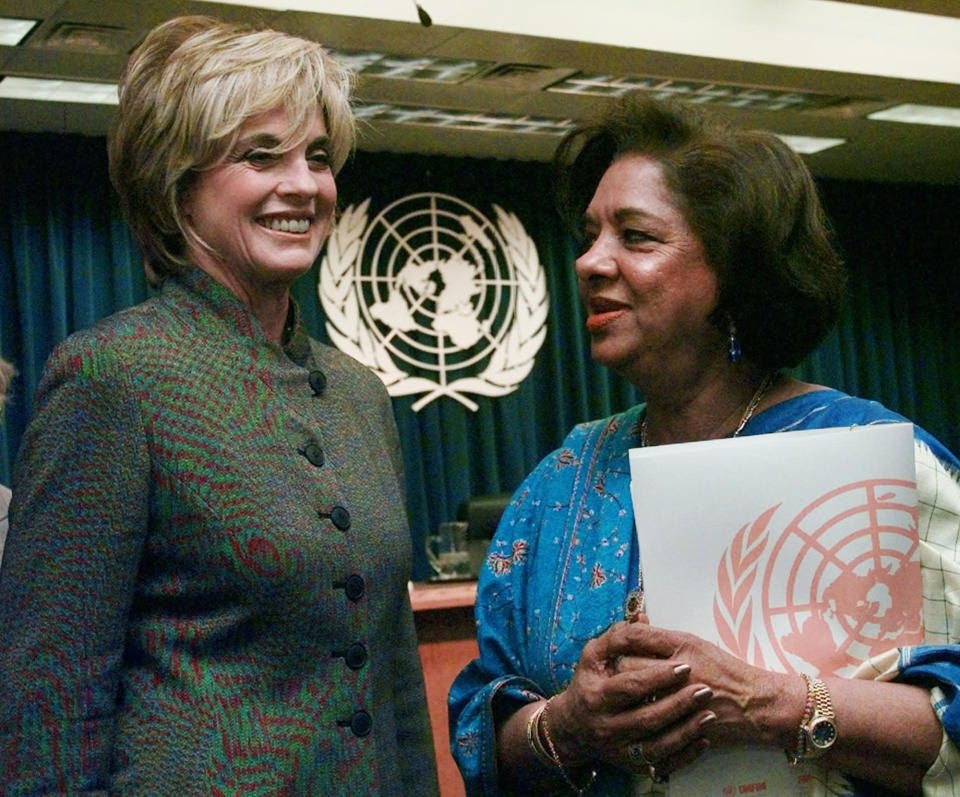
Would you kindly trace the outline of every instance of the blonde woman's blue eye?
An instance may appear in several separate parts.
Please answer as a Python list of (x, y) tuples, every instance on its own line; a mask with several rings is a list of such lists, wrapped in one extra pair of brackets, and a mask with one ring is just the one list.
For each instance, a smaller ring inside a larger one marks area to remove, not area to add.
[(250, 150), (243, 154), (243, 159), (255, 165), (268, 165), (276, 161), (277, 157), (275, 154), (265, 150)]

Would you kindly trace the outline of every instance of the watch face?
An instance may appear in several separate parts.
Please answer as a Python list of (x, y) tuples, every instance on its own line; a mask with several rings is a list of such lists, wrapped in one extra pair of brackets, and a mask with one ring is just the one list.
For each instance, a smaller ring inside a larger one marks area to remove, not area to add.
[(831, 746), (837, 737), (837, 732), (836, 727), (832, 720), (826, 718), (822, 718), (815, 721), (809, 730), (809, 737), (813, 745), (820, 749), (825, 749)]

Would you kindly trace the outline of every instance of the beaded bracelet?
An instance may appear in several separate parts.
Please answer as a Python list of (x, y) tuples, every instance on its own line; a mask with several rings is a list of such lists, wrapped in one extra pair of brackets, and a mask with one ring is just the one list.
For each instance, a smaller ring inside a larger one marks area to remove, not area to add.
[(799, 766), (804, 760), (806, 749), (806, 735), (804, 730), (813, 715), (814, 707), (814, 696), (810, 686), (810, 682), (809, 677), (804, 673), (801, 674), (806, 692), (806, 701), (804, 711), (800, 723), (797, 735), (797, 739), (796, 750), (792, 753), (787, 750), (787, 756), (789, 764), (794, 767)]
[(583, 785), (576, 784), (560, 760), (549, 732), (547, 721), (547, 710), (552, 700), (547, 700), (542, 707), (537, 709), (533, 731), (534, 735), (539, 737), (541, 727), (551, 760), (566, 783), (577, 795), (584, 795), (596, 778), (596, 769), (591, 769)]

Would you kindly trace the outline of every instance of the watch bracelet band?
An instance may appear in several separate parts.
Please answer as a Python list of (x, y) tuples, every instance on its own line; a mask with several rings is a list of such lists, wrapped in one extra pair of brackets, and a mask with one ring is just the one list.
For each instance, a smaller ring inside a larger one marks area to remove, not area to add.
[(811, 690), (813, 694), (816, 709), (815, 714), (820, 714), (829, 717), (833, 719), (835, 715), (830, 694), (824, 682), (819, 679), (810, 679), (809, 681), (812, 685)]
[[(797, 733), (797, 747), (793, 755), (787, 750), (787, 761), (794, 767), (807, 760), (823, 754), (826, 749), (833, 745), (837, 735), (836, 716), (833, 709), (833, 702), (826, 684), (818, 678), (812, 678), (805, 673), (800, 674), (807, 689), (807, 700), (804, 706), (803, 713)], [(824, 745), (819, 745), (812, 734), (818, 733), (819, 725), (827, 725), (831, 730), (832, 736)]]

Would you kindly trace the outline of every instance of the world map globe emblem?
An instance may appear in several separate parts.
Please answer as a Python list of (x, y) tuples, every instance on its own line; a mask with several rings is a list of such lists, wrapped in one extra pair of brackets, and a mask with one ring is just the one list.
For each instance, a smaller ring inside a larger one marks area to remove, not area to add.
[(369, 199), (344, 211), (334, 230), (320, 268), (318, 291), (327, 319), (327, 330), (335, 345), (370, 366), (382, 379), (392, 395), (426, 394), (414, 404), (415, 411), (444, 394), (475, 410), (478, 406), (466, 394), (497, 396), (512, 391), (528, 373), (544, 337), (547, 303), (545, 279), (534, 245), (515, 216), (494, 205), (495, 223), (462, 199), (440, 193), (417, 193), (392, 202), (367, 223)]
[[(396, 358), (429, 370), (439, 370), (441, 364), (463, 367), (487, 356), (509, 326), (507, 322), (512, 316), (517, 284), (515, 270), (505, 256), (508, 247), (497, 229), (472, 206), (456, 198), (437, 195), (413, 195), (388, 206), (369, 224), (361, 243), (361, 252), (368, 255), (372, 273), (359, 275), (357, 283), (364, 295), (360, 305), (374, 333)], [(425, 205), (417, 201), (422, 197), (429, 199)]]
[(913, 483), (885, 480), (855, 483), (838, 488), (813, 502), (791, 519), (773, 549), (763, 578), (761, 615), (765, 633), (775, 652), (779, 667), (788, 672), (806, 670), (812, 666), (818, 675), (849, 677), (861, 661), (897, 646), (923, 643), (922, 610), (915, 504), (912, 499)]

